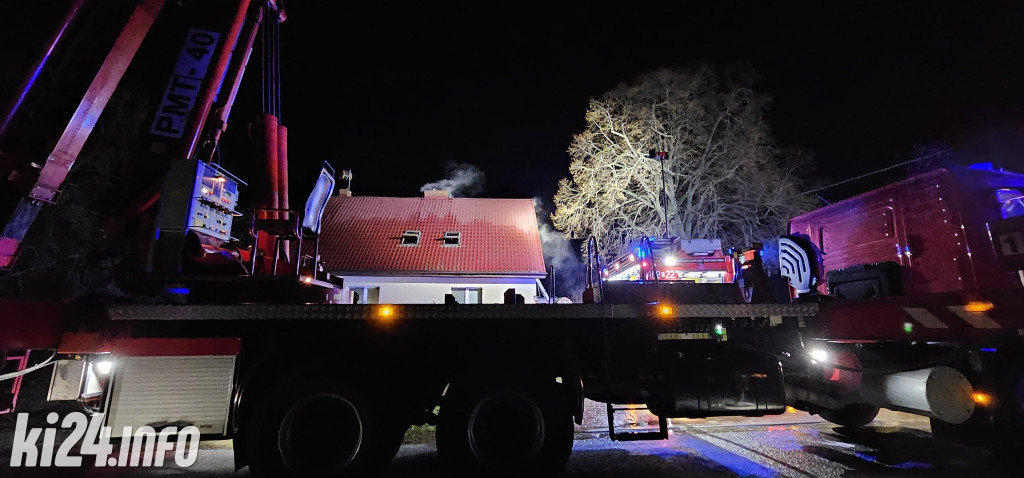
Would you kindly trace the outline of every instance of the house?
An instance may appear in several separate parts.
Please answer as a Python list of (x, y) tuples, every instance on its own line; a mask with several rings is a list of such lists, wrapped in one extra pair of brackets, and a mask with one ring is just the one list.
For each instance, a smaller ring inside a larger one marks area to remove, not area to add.
[(353, 303), (445, 303), (446, 294), (452, 294), (458, 303), (503, 303), (506, 290), (515, 289), (525, 303), (547, 302), (547, 293), (541, 281), (546, 275), (539, 232), (532, 199), (452, 198), (447, 191), (433, 190), (425, 192), (423, 197), (352, 197), (348, 190), (341, 190), (341, 194), (330, 198), (323, 216), (323, 231), (319, 240), (319, 250), (325, 271), (342, 278), (344, 287), (353, 291)]

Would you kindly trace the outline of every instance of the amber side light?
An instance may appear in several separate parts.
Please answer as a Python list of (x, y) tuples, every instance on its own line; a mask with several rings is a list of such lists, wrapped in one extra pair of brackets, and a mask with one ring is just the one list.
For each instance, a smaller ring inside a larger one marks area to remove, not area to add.
[(991, 405), (992, 401), (992, 397), (986, 393), (980, 392), (973, 392), (971, 396), (974, 402), (979, 406), (985, 407)]
[(970, 301), (965, 306), (965, 310), (969, 312), (980, 313), (987, 312), (993, 309), (994, 305), (990, 302), (986, 301)]

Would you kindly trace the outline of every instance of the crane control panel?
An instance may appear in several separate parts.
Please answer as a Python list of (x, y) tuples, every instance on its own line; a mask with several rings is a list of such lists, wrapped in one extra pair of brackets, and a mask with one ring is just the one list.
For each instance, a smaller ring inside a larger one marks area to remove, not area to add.
[(242, 215), (235, 210), (238, 202), (238, 188), (240, 181), (218, 166), (211, 163), (199, 162), (196, 171), (190, 208), (188, 216), (188, 228), (197, 232), (226, 241), (230, 239), (233, 218)]

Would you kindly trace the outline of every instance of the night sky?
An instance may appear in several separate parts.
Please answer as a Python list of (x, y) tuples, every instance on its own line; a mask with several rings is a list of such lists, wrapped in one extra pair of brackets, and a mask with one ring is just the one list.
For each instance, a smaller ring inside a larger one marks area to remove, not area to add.
[[(750, 62), (765, 77), (759, 87), (775, 99), (770, 117), (780, 146), (802, 148), (814, 154), (819, 176), (827, 184), (913, 158), (914, 146), (943, 140), (977, 161), (1001, 161), (1006, 168), (1019, 167), (1024, 117), (1024, 8), (973, 2), (839, 2), (673, 2), (670, 9), (654, 3), (546, 3), (434, 2), (404, 6), (389, 2), (286, 1), (289, 17), (282, 26), (284, 122), (290, 129), (291, 161), (317, 164), (322, 158), (354, 173), (352, 188), (356, 195), (418, 196), (420, 185), (443, 178), (446, 161), (474, 164), (486, 174), (481, 197), (552, 197), (558, 179), (568, 174), (570, 136), (582, 130), (586, 102), (636, 74), (697, 59)], [(822, 193), (832, 199), (870, 185), (863, 181)]]
[[(288, 127), (293, 205), (302, 201), (324, 159), (340, 170), (353, 170), (352, 188), (355, 195), (417, 196), (422, 185), (445, 178), (448, 162), (476, 165), (485, 175), (480, 197), (542, 197), (549, 205), (559, 179), (568, 175), (568, 148), (572, 135), (583, 130), (587, 102), (634, 76), (659, 68), (700, 60), (751, 63), (764, 77), (758, 88), (774, 98), (770, 119), (780, 146), (800, 148), (814, 156), (818, 184), (828, 184), (914, 158), (915, 146), (942, 141), (954, 147), (960, 163), (994, 161), (1009, 169), (1024, 171), (1024, 6), (1019, 2), (669, 2), (670, 7), (654, 2), (367, 2), (284, 0), (288, 18), (281, 26), (282, 60), (282, 121)], [(254, 55), (222, 149), (222, 162), (244, 178), (253, 179), (253, 162), (239, 142), (255, 115), (260, 75)], [(18, 48), (19, 40), (41, 28), (16, 14), (34, 5), (67, 3), (49, 0), (0, 11), (0, 36), (10, 47), (5, 56), (32, 59), (32, 51)], [(907, 173), (904, 167), (822, 192), (832, 202)]]

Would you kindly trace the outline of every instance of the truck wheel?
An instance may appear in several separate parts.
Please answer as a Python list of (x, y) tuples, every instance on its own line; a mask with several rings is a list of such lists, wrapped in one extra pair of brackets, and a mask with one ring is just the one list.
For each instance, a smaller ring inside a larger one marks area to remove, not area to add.
[(541, 476), (555, 476), (562, 471), (572, 449), (573, 427), (571, 412), (564, 394), (553, 383), (549, 385), (510, 385), (464, 388), (457, 385), (449, 390), (441, 406), (436, 438), (438, 451), (450, 467), (460, 472), (459, 476), (498, 476), (502, 477)]
[(872, 422), (880, 411), (879, 407), (875, 407), (865, 404), (850, 404), (834, 410), (822, 410), (819, 416), (830, 422), (841, 426), (852, 427), (859, 427), (864, 426)]
[(268, 393), (262, 402), (248, 414), (248, 458), (250, 471), (254, 477), (334, 477), (376, 476), (384, 470), (397, 449), (382, 414), (365, 395), (350, 386), (324, 381), (305, 385), (282, 386), (275, 392)]

